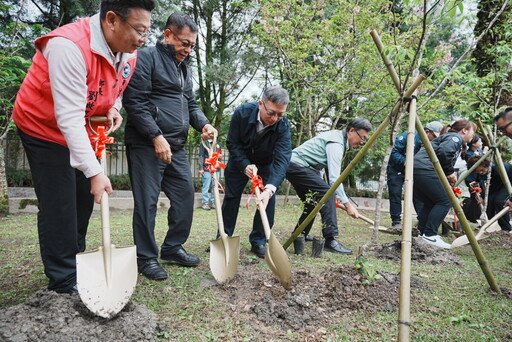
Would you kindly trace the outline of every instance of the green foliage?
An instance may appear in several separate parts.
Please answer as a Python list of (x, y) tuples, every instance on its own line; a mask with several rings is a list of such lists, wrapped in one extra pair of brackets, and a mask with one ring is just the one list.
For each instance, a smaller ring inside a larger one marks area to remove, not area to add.
[(125, 175), (110, 175), (109, 178), (111, 182), (112, 186), (113, 189), (118, 190), (131, 190), (131, 185), (129, 177), (127, 174), (123, 174)]
[(379, 274), (378, 274), (373, 265), (366, 260), (366, 258), (361, 255), (357, 257), (355, 262), (355, 266), (366, 279), (367, 282), (369, 283), (375, 280), (381, 279), (383, 277)]
[(9, 187), (33, 187), (33, 184), (31, 174), (29, 170), (15, 170), (11, 168), (6, 168), (7, 179), (7, 183)]

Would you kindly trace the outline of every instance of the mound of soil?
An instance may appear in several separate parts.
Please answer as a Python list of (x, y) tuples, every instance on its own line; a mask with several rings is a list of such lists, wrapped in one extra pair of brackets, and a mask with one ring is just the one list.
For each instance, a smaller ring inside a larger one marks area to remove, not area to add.
[[(462, 264), (460, 257), (447, 250), (430, 245), (418, 237), (412, 237), (411, 254), (411, 258), (412, 262), (418, 262), (430, 264), (443, 264), (447, 263)], [(396, 240), (392, 242), (369, 247), (368, 253), (380, 258), (387, 259), (399, 262), (401, 259), (401, 240)]]
[(153, 341), (158, 327), (156, 314), (142, 305), (136, 304), (130, 301), (120, 313), (111, 319), (106, 319), (96, 316), (87, 309), (78, 295), (58, 294), (52, 291), (42, 290), (37, 292), (23, 303), (0, 311), (0, 340), (13, 342), (36, 341), (66, 342), (73, 341)]
[(512, 248), (512, 235), (508, 232), (501, 230), (488, 234), (490, 235), (486, 238), (481, 240), (479, 240), (479, 244), (489, 246), (499, 247)]
[[(230, 283), (218, 287), (219, 294), (223, 300), (230, 302), (234, 315), (249, 315), (255, 317), (257, 321), (249, 318), (244, 320), (252, 323), (254, 328), (270, 335), (291, 329), (295, 332), (304, 333), (315, 340), (325, 333), (328, 326), (335, 323), (339, 323), (339, 319), (361, 309), (365, 312), (386, 311), (393, 311), (397, 309), (400, 276), (386, 272), (381, 272), (382, 278), (369, 283), (354, 266), (346, 265), (326, 270), (319, 274), (313, 274), (308, 271), (299, 271), (293, 273), (293, 291), (286, 291), (269, 270), (258, 270), (250, 265), (243, 267), (239, 267), (238, 274)], [(418, 279), (413, 279), (411, 287), (422, 287)], [(278, 327), (274, 332), (270, 333), (271, 326)]]

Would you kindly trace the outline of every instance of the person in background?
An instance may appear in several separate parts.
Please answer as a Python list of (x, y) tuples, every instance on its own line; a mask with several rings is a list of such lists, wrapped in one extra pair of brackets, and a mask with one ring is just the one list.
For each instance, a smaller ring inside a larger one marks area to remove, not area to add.
[[(295, 228), (299, 227), (320, 200), (327, 192), (340, 175), (343, 158), (347, 150), (364, 144), (368, 138), (369, 133), (372, 129), (372, 124), (365, 118), (356, 118), (350, 121), (345, 130), (333, 130), (321, 133), (315, 137), (308, 140), (293, 150), (291, 160), (287, 170), (286, 177), (294, 187), (304, 206), (304, 210)], [(345, 247), (335, 239), (339, 234), (337, 221), (335, 197), (345, 206), (347, 214), (355, 218), (359, 217), (358, 211), (350, 202), (344, 190), (343, 184), (340, 184), (335, 193), (320, 210), (322, 221), (322, 234), (325, 239), (324, 249), (329, 252), (341, 254), (352, 254), (352, 250)], [(313, 219), (305, 228), (302, 233), (308, 236), (313, 224)], [(320, 174), (321, 169), (326, 171), (328, 183), (324, 181)]]
[[(414, 181), (413, 196), (417, 202), (421, 202), (423, 206), (418, 216), (418, 228), (421, 234), (421, 238), (428, 243), (441, 248), (450, 249), (451, 245), (443, 241), (441, 237), (438, 233), (438, 229), (451, 207), (451, 204), (424, 146), (423, 146), (414, 158)], [(440, 136), (432, 141), (431, 144), (435, 152), (446, 177), (451, 184), (455, 183), (457, 178), (454, 172), (454, 166), (456, 161), (462, 150), (468, 142), (472, 140), (477, 128), (475, 124), (468, 120), (461, 119), (456, 121), (450, 125), (445, 126), (441, 132)]]
[[(482, 207), (484, 200), (484, 196), (486, 187), (485, 184), (487, 180), (488, 172), (491, 166), (491, 160), (487, 158), (479, 164), (473, 172), (466, 177), (464, 181), (468, 187), (469, 193), (470, 196), (464, 200), (462, 205), (465, 216), (471, 222), (476, 223), (482, 213)], [(467, 168), (470, 169), (480, 158), (480, 156), (475, 155), (467, 160)]]
[[(202, 209), (206, 210), (215, 209), (215, 203), (213, 193), (213, 185), (214, 187), (212, 176), (209, 171), (208, 166), (205, 162), (209, 157), (209, 153), (207, 149), (201, 144), (199, 148), (199, 175), (201, 176), (202, 190)], [(214, 140), (210, 139), (205, 142), (208, 148), (211, 149), (213, 141)], [(217, 143), (215, 147), (214, 152), (221, 149), (220, 144)]]
[[(465, 181), (469, 188), (471, 195), (468, 205), (463, 207), (465, 213), (468, 220), (475, 222), (479, 218), (481, 213), (480, 204), (483, 204), (483, 197), (485, 193), (485, 184), (489, 169), (491, 169), (489, 191), (486, 212), (489, 219), (495, 216), (503, 207), (509, 196), (507, 189), (502, 180), (496, 165), (492, 164), (490, 159), (486, 158)], [(510, 232), (512, 229), (510, 222), (510, 214), (508, 213), (498, 219), (498, 223), (503, 231)], [(512, 179), (512, 164), (508, 163), (504, 163), (504, 167), (509, 180)], [(481, 157), (476, 155), (468, 159), (468, 169), (472, 167)], [(478, 203), (479, 215), (474, 202)], [(476, 188), (482, 189), (478, 191), (471, 191)], [(476, 213), (478, 215), (475, 220)]]
[[(512, 139), (512, 107), (508, 107), (495, 116), (494, 121), (496, 126), (499, 133), (508, 137)], [(512, 211), (512, 194), (510, 194), (504, 205), (509, 207)]]
[[(233, 235), (238, 214), (241, 197), (247, 182), (256, 175), (261, 175), (265, 189), (261, 193), (261, 198), (266, 208), (266, 213), (271, 228), (274, 221), (275, 199), (274, 194), (284, 179), (291, 155), (291, 145), (290, 124), (285, 115), (289, 100), (288, 92), (283, 88), (275, 86), (264, 89), (261, 100), (241, 105), (235, 111), (232, 117), (227, 138), (227, 147), (229, 151), (229, 159), (224, 173), (225, 181), (225, 194), (222, 206), (222, 216), (224, 220), (225, 230), (229, 237)], [(258, 210), (254, 216), (253, 227), (249, 237), (251, 245), (251, 251), (259, 257), (264, 258), (266, 251), (266, 240), (260, 215)]]
[(473, 155), (479, 156), (482, 156), (488, 149), (487, 147), (483, 147), (483, 143), (481, 138), (482, 137), (476, 134), (472, 141), (467, 144), (467, 150), (465, 154), (464, 158), (467, 162)]
[(111, 195), (113, 190), (110, 181), (97, 158), (91, 144), (95, 137), (85, 121), (94, 116), (105, 116), (112, 132), (122, 125), (122, 116), (118, 113), (121, 106), (121, 96), (133, 73), (136, 63), (136, 50), (146, 42), (153, 8), (155, 4), (153, 0), (102, 0), (98, 14), (58, 28), (35, 41), (36, 52), (31, 66), (17, 95), (13, 112), (13, 119), (18, 129), (29, 162), (38, 202), (38, 230), (41, 254), (45, 273), (49, 280), (48, 289), (60, 293), (77, 294), (76, 279), (76, 254), (85, 251), (87, 228), (95, 200), (98, 204), (104, 191)]
[(158, 250), (154, 233), (159, 193), (163, 191), (170, 201), (167, 218), (168, 230), (160, 249), (160, 258), (165, 261), (183, 266), (196, 266), (201, 262), (198, 257), (187, 252), (182, 245), (187, 241), (191, 229), (194, 206), (194, 186), (187, 153), (185, 147), (190, 126), (202, 133), (202, 139), (212, 139), (217, 132), (199, 108), (194, 98), (192, 76), (187, 64), (189, 56), (195, 45), (198, 33), (198, 27), (189, 16), (181, 13), (174, 13), (169, 16), (164, 29), (164, 42), (158, 42), (156, 46), (140, 50), (136, 71), (126, 91), (123, 101), (127, 114), (127, 123), (125, 131), (128, 165), (134, 200), (133, 231), (137, 252), (139, 272), (149, 279), (162, 280), (167, 278), (167, 273), (157, 260)]
[[(402, 204), (402, 198), (403, 186), (405, 179), (405, 169), (407, 142), (407, 138), (408, 132), (406, 131), (398, 135), (396, 139), (390, 155), (389, 161), (386, 172), (390, 207), (390, 215), (392, 222), (392, 228), (396, 229), (401, 227)], [(443, 126), (439, 121), (431, 121), (424, 128), (428, 138), (431, 141), (440, 135), (440, 133)], [(414, 141), (414, 155), (420, 150), (422, 143), (418, 132), (415, 132)], [(420, 203), (413, 203), (417, 213), (421, 210)]]

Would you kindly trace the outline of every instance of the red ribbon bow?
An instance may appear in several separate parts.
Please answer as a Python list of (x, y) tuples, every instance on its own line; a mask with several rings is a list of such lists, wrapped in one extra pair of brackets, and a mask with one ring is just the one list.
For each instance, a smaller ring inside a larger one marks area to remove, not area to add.
[(101, 158), (103, 154), (103, 152), (106, 148), (106, 144), (112, 144), (114, 143), (114, 139), (113, 137), (109, 137), (106, 135), (106, 131), (105, 126), (98, 126), (97, 129), (98, 134), (96, 135), (91, 136), (91, 141), (97, 157)]
[(255, 194), (256, 188), (264, 189), (263, 181), (260, 175), (253, 175), (251, 179), (252, 190), (250, 195), (248, 199), (246, 204), (246, 208), (249, 209), (249, 203), (253, 195)]
[(204, 163), (208, 165), (208, 168), (207, 166), (209, 172), (214, 173), (216, 172), (218, 168), (220, 168), (224, 169), (226, 166), (226, 164), (224, 164), (218, 161), (220, 159), (221, 155), (221, 150), (219, 149), (218, 151), (214, 152), (210, 158), (206, 158)]
[(462, 194), (462, 193), (461, 189), (456, 187), (452, 187), (452, 189), (456, 197), (460, 197)]
[(338, 197), (336, 195), (335, 200), (335, 204), (336, 208), (342, 208), (341, 202), (340, 201)]
[(472, 187), (474, 188), (470, 188), (470, 191), (474, 193), (481, 193), (482, 191), (483, 190), (479, 187)]

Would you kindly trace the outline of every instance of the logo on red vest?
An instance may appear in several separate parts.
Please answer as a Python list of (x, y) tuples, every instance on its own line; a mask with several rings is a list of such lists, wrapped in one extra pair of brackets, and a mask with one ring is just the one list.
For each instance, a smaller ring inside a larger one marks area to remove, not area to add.
[(125, 79), (129, 78), (131, 74), (131, 68), (130, 64), (126, 64), (124, 68), (123, 67), (122, 77)]

